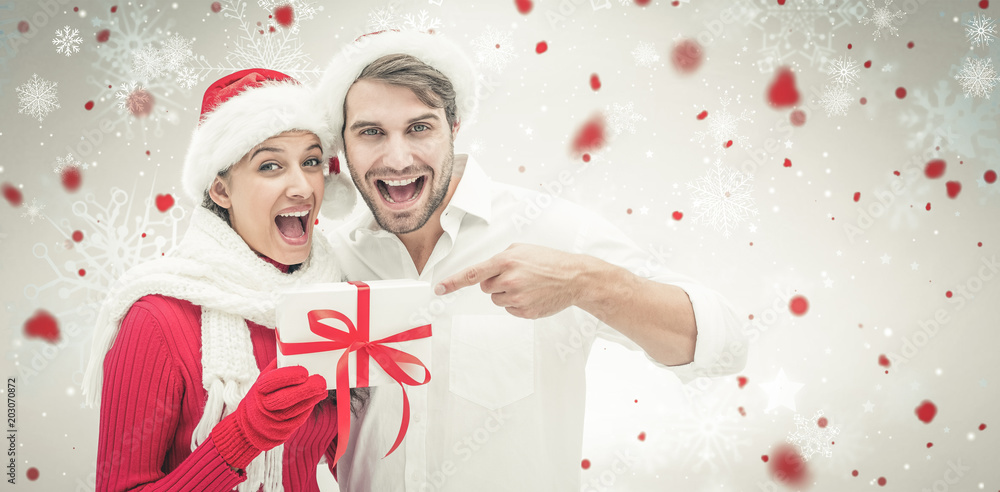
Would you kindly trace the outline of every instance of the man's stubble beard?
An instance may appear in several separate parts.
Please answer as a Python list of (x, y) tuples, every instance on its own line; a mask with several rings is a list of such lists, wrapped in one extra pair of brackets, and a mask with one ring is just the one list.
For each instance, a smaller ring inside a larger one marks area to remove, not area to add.
[[(378, 205), (382, 199), (378, 196), (380, 192), (376, 186), (373, 190), (367, 190), (367, 185), (372, 182), (371, 176), (366, 175), (364, 183), (366, 187), (359, 186), (359, 180), (353, 167), (347, 161), (347, 166), (357, 189), (377, 222), (382, 229), (394, 234), (404, 234), (416, 231), (423, 227), (441, 204), (448, 193), (454, 162), (454, 143), (453, 138), (449, 144), (449, 151), (440, 165), (441, 175), (430, 168), (432, 182), (423, 184), (426, 189), (430, 185), (430, 189), (421, 190), (421, 193), (431, 193), (426, 207), (421, 211), (407, 211), (397, 221), (385, 215), (384, 210)], [(398, 224), (406, 221), (415, 213), (422, 214), (415, 224)], [(412, 170), (422, 171), (430, 167), (425, 165)], [(345, 161), (348, 154), (345, 149)], [(408, 167), (405, 171), (412, 169)]]

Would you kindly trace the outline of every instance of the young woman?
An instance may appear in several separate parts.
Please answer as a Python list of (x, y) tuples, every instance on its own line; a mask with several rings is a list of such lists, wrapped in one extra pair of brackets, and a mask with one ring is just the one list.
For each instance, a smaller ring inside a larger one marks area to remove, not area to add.
[(185, 192), (203, 205), (193, 211), (190, 226), (174, 255), (138, 266), (125, 274), (111, 291), (99, 315), (92, 355), (83, 387), (89, 403), (101, 402), (96, 490), (131, 490), (266, 491), (317, 491), (316, 470), (321, 457), (334, 455), (337, 424), (335, 402), (329, 398), (324, 379), (299, 367), (275, 368), (274, 301), (279, 290), (301, 284), (342, 280), (328, 242), (313, 229), (322, 205), (326, 217), (344, 215), (354, 203), (353, 183), (329, 158), (334, 136), (319, 113), (309, 106), (310, 91), (282, 73), (260, 69), (240, 71), (217, 81), (205, 93), (200, 120), (185, 160), (182, 181)]

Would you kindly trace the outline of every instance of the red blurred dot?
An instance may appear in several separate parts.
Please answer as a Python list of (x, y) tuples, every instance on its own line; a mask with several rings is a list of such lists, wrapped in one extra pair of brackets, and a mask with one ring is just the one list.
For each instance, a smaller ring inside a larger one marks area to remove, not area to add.
[(214, 13), (218, 13), (222, 10), (221, 3), (219, 2), (213, 2), (210, 7), (211, 11)]
[(644, 432), (640, 432), (640, 433), (638, 436), (638, 440), (641, 441), (645, 441), (646, 437), (646, 433)]
[(80, 242), (82, 241), (84, 236), (82, 232), (78, 230), (73, 232), (71, 236), (73, 241), (76, 242)]
[(952, 291), (948, 290), (950, 291), (947, 291), (945, 295), (946, 295), (947, 298), (951, 298), (953, 295)]
[(859, 202), (861, 194), (860, 192), (855, 192), (853, 198), (853, 199), (855, 202)]
[(533, 2), (530, 0), (514, 0), (518, 11), (522, 14), (527, 15), (532, 10), (533, 6)]
[(537, 54), (541, 54), (547, 51), (548, 47), (548, 46), (546, 41), (541, 41), (536, 44), (536, 46), (535, 50)]
[(708, 115), (708, 114), (707, 110), (703, 110), (702, 112), (697, 115), (697, 119), (700, 120), (704, 120)]
[(86, 272), (85, 269), (79, 269), (78, 271), (78, 275), (82, 277), (85, 276)]
[(591, 464), (590, 460), (588, 459), (583, 459), (581, 463), (582, 469), (584, 469), (585, 470), (590, 468)]
[(887, 482), (888, 481), (884, 478), (886, 477), (879, 477), (878, 482), (877, 480), (878, 485), (883, 486), (885, 486)]
[(790, 120), (793, 126), (801, 126), (805, 124), (806, 120), (806, 115), (804, 111), (800, 110), (794, 110), (790, 115)]
[(986, 430), (984, 429), (987, 427), (985, 423), (981, 423), (978, 428), (979, 428), (980, 431)]
[(770, 460), (769, 459), (768, 455), (762, 455), (761, 458), (762, 461), (766, 463)]
[(991, 184), (995, 182), (997, 178), (997, 173), (993, 170), (987, 170), (984, 174), (984, 180), (989, 184)]
[(865, 97), (861, 97), (859, 102), (860, 102), (861, 105), (866, 105), (867, 101), (867, 98)]
[(817, 423), (818, 427), (822, 428), (826, 428), (828, 424), (828, 421), (826, 417), (820, 417), (817, 421)]
[(591, 156), (589, 153), (585, 153), (584, 155), (583, 153), (582, 160), (585, 162), (590, 162), (591, 158)]
[(601, 82), (599, 76), (595, 73), (591, 75), (590, 80), (590, 85), (592, 89), (592, 90), (596, 91), (600, 89), (601, 87)]
[(685, 39), (677, 43), (674, 48), (672, 54), (672, 61), (675, 68), (682, 73), (690, 73), (696, 71), (702, 62), (703, 50), (700, 44), (696, 41), (692, 39)]
[(901, 99), (905, 98), (907, 93), (906, 89), (902, 87), (898, 87), (895, 91), (895, 94), (897, 98)]
[(809, 305), (807, 300), (804, 296), (796, 295), (790, 301), (789, 308), (792, 313), (797, 316), (802, 316), (807, 312)]
[(294, 11), (292, 5), (283, 5), (274, 9), (274, 18), (279, 25), (286, 28), (291, 27), (294, 21)]
[(526, 169), (525, 166), (519, 166), (518, 170), (520, 173), (524, 173)]
[(30, 28), (30, 24), (26, 21), (22, 20), (17, 24), (17, 28), (20, 33), (27, 33)]
[(85, 104), (85, 109), (89, 111), (90, 110), (92, 110), (94, 106), (94, 101), (91, 100), (86, 103)]
[(8, 183), (3, 183), (2, 188), (4, 197), (12, 206), (17, 207), (21, 205), (23, 201), (23, 196), (19, 189)]
[(929, 448), (933, 447), (933, 443), (932, 442), (928, 442), (926, 445), (927, 448)]
[(678, 221), (682, 219), (683, 215), (683, 213), (679, 211), (675, 211), (672, 213), (672, 217), (673, 219)]
[(630, 208), (629, 207), (626, 211), (627, 214), (631, 215), (632, 213), (632, 209)]
[(29, 480), (34, 481), (38, 479), (40, 474), (38, 469), (34, 467), (32, 467), (27, 470), (26, 475)]
[(987, 0), (981, 0), (979, 3), (979, 7), (982, 9), (987, 9), (989, 5), (989, 1)]
[(907, 47), (908, 49), (912, 49), (914, 47), (914, 43), (915, 42), (911, 41), (907, 43)]
[(650, 2), (650, 0), (635, 0), (635, 3), (640, 6), (645, 6), (649, 4)]
[(852, 476), (857, 477), (859, 473), (858, 470), (853, 470), (852, 472)]
[(853, 45), (852, 47), (852, 43), (848, 43), (847, 47), (849, 50), (852, 49)]
[(117, 6), (112, 6), (110, 10), (111, 13), (116, 13), (117, 9)]
[(97, 42), (102, 43), (106, 42), (109, 40), (110, 36), (110, 31), (109, 29), (105, 29), (100, 31), (96, 34), (96, 38)]
[(866, 68), (870, 68), (872, 64), (871, 60), (867, 60), (864, 64), (865, 69)]

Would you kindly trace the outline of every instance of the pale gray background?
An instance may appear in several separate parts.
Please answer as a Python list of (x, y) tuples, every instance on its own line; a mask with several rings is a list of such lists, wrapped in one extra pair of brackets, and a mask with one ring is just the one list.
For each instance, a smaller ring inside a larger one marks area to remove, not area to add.
[[(999, 286), (980, 266), (1000, 249), (1000, 184), (986, 185), (983, 171), (999, 168), (998, 93), (966, 99), (954, 76), (967, 56), (989, 57), (1000, 65), (1000, 42), (972, 50), (963, 26), (975, 12), (998, 18), (998, 4), (980, 11), (977, 0), (895, 0), (889, 9), (905, 11), (896, 35), (873, 39), (874, 26), (860, 23), (885, 0), (789, 0), (782, 7), (774, 0), (652, 2), (644, 9), (627, 0), (540, 0), (529, 15), (519, 14), (512, 1), (476, 2), (445, 0), (298, 5), (300, 14), (316, 11), (273, 62), (236, 55), (246, 28), (240, 21), (209, 12), (210, 1), (68, 2), (50, 16), (37, 2), (0, 2), (0, 57), (0, 181), (20, 187), (26, 202), (20, 209), (0, 202), (5, 375), (18, 377), (18, 487), (30, 490), (92, 490), (98, 413), (81, 407), (80, 385), (96, 305), (110, 281), (130, 265), (166, 252), (183, 231), (192, 205), (179, 191), (179, 171), (205, 86), (230, 70), (265, 64), (314, 83), (334, 51), (374, 27), (378, 9), (394, 8), (388, 23), (433, 27), (461, 44), (481, 67), (487, 87), (478, 122), (462, 127), (456, 150), (473, 152), (494, 179), (534, 188), (569, 170), (575, 180), (560, 194), (619, 224), (656, 261), (714, 286), (731, 300), (753, 341), (742, 390), (735, 375), (682, 387), (671, 374), (614, 345), (597, 344), (591, 357), (584, 457), (593, 465), (581, 473), (588, 490), (780, 491), (761, 458), (795, 431), (796, 415), (811, 421), (822, 411), (835, 434), (829, 456), (814, 454), (808, 462), (811, 491), (865, 490), (886, 476), (888, 490), (1000, 490), (998, 340)], [(726, 236), (717, 221), (701, 220), (693, 186), (717, 161), (753, 176), (747, 210)], [(569, 141), (588, 117), (633, 103), (633, 133), (621, 123), (588, 166), (569, 152)], [(158, 48), (174, 33), (194, 42), (181, 69), (199, 78), (192, 89), (183, 88), (173, 72), (143, 76), (132, 67), (133, 52)], [(828, 116), (818, 101), (828, 80), (828, 59), (845, 55), (872, 63), (848, 89), (853, 101), (846, 115)], [(801, 128), (788, 125), (789, 109), (770, 109), (763, 97), (778, 65), (794, 67), (808, 121)], [(57, 83), (59, 107), (40, 120), (18, 112), (17, 88), (34, 75)], [(155, 113), (141, 121), (118, 112), (115, 91), (134, 80), (156, 97)], [(705, 48), (706, 60), (695, 74), (681, 76), (669, 61), (677, 37), (699, 38)], [(64, 336), (56, 346), (23, 336), (23, 323), (40, 307), (58, 316)], [(53, 168), (70, 151), (86, 166), (80, 190), (67, 194)], [(726, 111), (736, 116), (732, 147), (723, 150), (712, 134), (699, 138)], [(783, 407), (765, 391), (781, 371), (801, 387)], [(81, 51), (66, 58), (51, 41), (64, 25), (80, 31)], [(242, 12), (246, 27), (268, 29), (267, 10), (251, 0)], [(932, 181), (917, 171), (933, 156), (948, 161), (946, 176)], [(941, 309), (950, 319), (928, 342), (918, 326)], [(918, 421), (913, 410), (925, 398), (936, 402), (939, 413), (930, 425)], [(167, 192), (179, 199), (171, 215), (158, 213), (149, 200)], [(803, 318), (789, 314), (788, 296), (806, 295), (811, 307)], [(977, 292), (961, 306), (944, 297), (960, 285)], [(950, 464), (972, 467), (955, 484), (944, 483)], [(636, 60), (632, 54), (640, 43), (650, 43), (659, 59)], [(964, 189), (954, 201), (944, 193), (946, 180), (960, 180)], [(879, 354), (907, 354), (884, 373)], [(112, 29), (111, 40), (99, 48), (93, 37), (100, 28)], [(588, 86), (591, 73), (598, 73), (604, 86), (597, 93)], [(894, 196), (887, 210), (878, 205), (876, 192)], [(74, 245), (67, 239), (74, 229), (85, 232), (85, 241)], [(17, 21), (33, 22), (28, 35), (17, 34)], [(35, 483), (23, 478), (30, 466), (41, 472)], [(502, 43), (501, 55), (476, 46)], [(533, 48), (544, 39), (550, 50), (539, 56)], [(115, 188), (123, 206), (108, 208)], [(902, 85), (909, 93), (902, 101), (893, 92)], [(845, 224), (864, 230), (852, 238)]]

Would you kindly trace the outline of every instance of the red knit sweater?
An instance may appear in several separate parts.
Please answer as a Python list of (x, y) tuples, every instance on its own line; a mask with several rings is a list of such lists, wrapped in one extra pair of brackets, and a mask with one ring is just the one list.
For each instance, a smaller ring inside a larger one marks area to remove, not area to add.
[[(98, 491), (144, 490), (197, 491), (229, 491), (246, 478), (232, 470), (218, 452), (211, 437), (191, 452), (191, 436), (203, 412), (208, 395), (202, 385), (200, 307), (183, 300), (151, 294), (133, 304), (123, 321), (114, 344), (105, 358), (100, 423), (96, 487)], [(332, 463), (337, 426), (336, 406), (325, 400), (284, 445), (282, 478), (285, 491), (319, 491), (316, 479), (318, 461), (326, 454)], [(257, 367), (263, 368), (276, 357), (275, 331), (248, 321)]]

